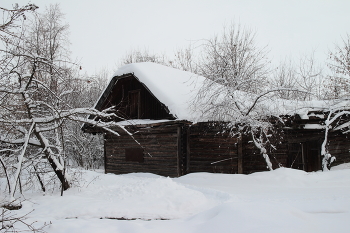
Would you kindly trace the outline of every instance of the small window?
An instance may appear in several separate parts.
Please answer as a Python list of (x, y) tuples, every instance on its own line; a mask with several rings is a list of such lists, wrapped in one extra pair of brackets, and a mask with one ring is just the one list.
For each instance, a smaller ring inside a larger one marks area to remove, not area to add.
[(144, 156), (143, 149), (141, 148), (126, 148), (125, 151), (125, 157), (126, 161), (136, 162), (143, 163), (144, 161)]

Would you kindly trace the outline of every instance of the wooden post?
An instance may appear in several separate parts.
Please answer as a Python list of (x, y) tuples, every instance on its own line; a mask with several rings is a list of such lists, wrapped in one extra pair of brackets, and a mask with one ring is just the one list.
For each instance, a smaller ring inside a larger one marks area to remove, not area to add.
[(107, 166), (107, 162), (106, 147), (107, 140), (106, 137), (106, 133), (104, 133), (104, 141), (103, 139), (104, 143), (104, 166), (105, 174), (107, 174), (107, 169), (106, 171)]
[(307, 168), (305, 162), (305, 148), (304, 147), (305, 143), (300, 143), (301, 147), (302, 157), (303, 170), (306, 171), (307, 171)]
[(182, 144), (181, 146), (182, 135), (181, 130), (182, 132), (181, 126), (178, 126), (177, 129), (177, 175), (178, 177), (182, 175)]
[(186, 135), (187, 139), (186, 137), (187, 142), (186, 155), (186, 173), (184, 174), (188, 174), (190, 171), (190, 127), (187, 127), (187, 137)]
[(243, 174), (243, 151), (242, 134), (240, 134), (240, 136), (238, 138), (238, 143), (237, 141), (238, 147), (238, 161), (237, 166), (238, 174)]

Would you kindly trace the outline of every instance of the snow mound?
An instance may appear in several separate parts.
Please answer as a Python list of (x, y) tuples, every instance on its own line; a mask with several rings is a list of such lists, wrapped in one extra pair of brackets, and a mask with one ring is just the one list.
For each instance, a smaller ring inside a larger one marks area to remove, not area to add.
[(338, 166), (331, 167), (331, 171), (338, 170), (350, 169), (350, 163), (343, 163), (345, 164), (336, 165)]
[[(303, 171), (286, 168), (281, 168), (273, 171), (261, 172), (248, 175), (226, 174), (194, 173), (178, 178), (167, 178), (147, 173), (137, 173), (122, 175), (102, 174), (90, 171), (83, 172), (84, 181), (79, 188), (72, 188), (60, 196), (59, 192), (44, 196), (39, 193), (24, 193), (27, 200), (22, 202), (23, 208), (14, 212), (18, 215), (23, 215), (33, 210), (27, 217), (26, 221), (32, 222), (36, 221), (39, 225), (45, 222), (52, 222), (51, 226), (44, 228), (49, 233), (76, 232), (92, 233), (99, 232), (109, 233), (116, 232), (127, 233), (131, 232), (146, 233), (207, 233), (218, 232), (222, 233), (237, 232), (253, 233), (257, 232), (266, 233), (294, 232), (303, 233), (327, 233), (331, 232), (348, 233), (350, 228), (350, 169), (307, 173)], [(132, 221), (118, 220), (123, 219), (137, 219)]]
[[(29, 202), (24, 203), (24, 212), (33, 208), (40, 210), (37, 217), (42, 218), (49, 216), (56, 219), (70, 218), (119, 218), (132, 219), (136, 218), (141, 219), (173, 219), (185, 216), (189, 216), (209, 208), (228, 199), (227, 195), (223, 197), (219, 195), (213, 195), (211, 192), (206, 194), (200, 191), (186, 187), (185, 185), (174, 182), (173, 179), (146, 173), (142, 174), (114, 175), (110, 174), (104, 175), (97, 175), (93, 172), (88, 171), (84, 173), (85, 180), (92, 180), (92, 182), (86, 181), (84, 186), (78, 189), (73, 188), (65, 192), (63, 197), (50, 196), (38, 197), (40, 202), (33, 200), (34, 204)], [(48, 205), (52, 206), (48, 209), (39, 209), (42, 207)]]

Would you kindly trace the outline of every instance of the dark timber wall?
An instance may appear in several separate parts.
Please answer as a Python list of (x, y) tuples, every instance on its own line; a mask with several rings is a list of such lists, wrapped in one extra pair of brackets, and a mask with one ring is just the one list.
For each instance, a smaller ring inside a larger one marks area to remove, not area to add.
[[(231, 173), (248, 174), (259, 171), (264, 171), (268, 170), (265, 160), (256, 147), (249, 136), (245, 135), (240, 136), (239, 132), (233, 132), (234, 135), (227, 133), (222, 133), (223, 131), (221, 127), (208, 122), (206, 123), (198, 123), (189, 127), (189, 172), (202, 172), (225, 173)], [(280, 166), (286, 166), (287, 160), (287, 144), (278, 144), (275, 150), (269, 151), (270, 159), (275, 169)]]
[[(105, 172), (110, 173), (121, 174), (135, 172), (148, 172), (160, 175), (175, 177), (182, 175), (180, 169), (179, 163), (182, 163), (178, 159), (178, 131), (179, 125), (173, 124), (175, 125), (163, 125), (152, 127), (139, 127), (133, 130), (139, 131), (133, 135), (134, 138), (128, 135), (117, 136), (110, 133), (105, 134)], [(143, 161), (126, 161), (126, 149), (139, 149), (143, 150)]]
[(223, 133), (219, 128), (212, 126), (208, 126), (208, 123), (198, 123), (190, 127), (189, 144), (189, 150), (190, 154), (189, 163), (189, 172), (202, 172), (225, 173), (238, 173), (238, 141), (237, 137), (230, 137), (228, 133)]
[[(177, 177), (192, 172), (237, 173), (249, 174), (255, 172), (268, 170), (265, 160), (257, 149), (249, 135), (242, 135), (236, 132), (234, 137), (227, 133), (223, 133), (223, 125), (219, 123), (207, 122), (193, 124), (185, 121), (173, 121), (163, 123), (133, 126), (127, 128), (134, 133), (133, 138), (125, 133), (120, 136), (105, 132), (105, 172), (120, 174), (134, 172), (149, 172), (165, 176)], [(321, 169), (321, 145), (324, 139), (324, 130), (318, 129), (303, 129), (304, 125), (323, 125), (327, 113), (318, 112), (307, 119), (301, 119), (298, 115), (281, 117), (285, 120), (283, 127), (285, 131), (279, 135), (273, 134), (276, 139), (272, 144), (276, 147), (269, 149), (268, 154), (274, 168), (283, 167), (290, 167), (307, 171), (315, 171)], [(117, 114), (126, 119), (162, 119), (175, 120), (175, 117), (169, 114), (168, 110), (132, 73), (114, 77), (95, 108), (102, 110), (112, 106), (116, 106)], [(348, 136), (339, 131), (335, 132), (330, 131), (327, 146), (332, 156), (337, 157), (332, 166), (350, 161), (350, 145)], [(93, 127), (86, 126), (84, 130), (87, 132), (98, 133), (104, 132)], [(325, 114), (323, 118), (315, 115)], [(122, 119), (118, 118), (112, 120), (119, 121)]]
[[(304, 170), (309, 172), (312, 171), (316, 171), (322, 169), (321, 146), (324, 140), (324, 130), (300, 129), (288, 131), (287, 140), (283, 143), (288, 146), (287, 148), (288, 160), (286, 163), (285, 167), (289, 167)], [(328, 142), (326, 146), (330, 154), (337, 159), (330, 165), (335, 166), (344, 163), (350, 162), (350, 142), (347, 134), (343, 134), (342, 132), (338, 131), (330, 131), (328, 137)]]
[(338, 131), (339, 132), (330, 132), (328, 139), (329, 144), (328, 147), (329, 151), (332, 156), (335, 156), (336, 160), (332, 163), (332, 167), (343, 163), (349, 163), (350, 161), (350, 143), (349, 136)]
[(109, 88), (111, 88), (110, 93), (105, 99), (103, 103), (99, 103), (98, 109), (102, 110), (115, 105), (119, 115), (121, 115), (127, 119), (174, 119), (174, 117), (168, 113), (167, 108), (156, 98), (153, 95), (143, 84), (139, 82), (135, 76), (131, 74), (128, 74), (116, 79), (114, 85)]
[[(105, 173), (121, 174), (135, 172), (148, 172), (165, 176), (176, 177), (189, 173), (196, 172), (229, 173), (241, 173), (246, 174), (268, 170), (265, 160), (253, 143), (248, 135), (238, 136), (231, 136), (227, 133), (223, 133), (219, 127), (213, 127), (211, 123), (199, 123), (191, 125), (187, 122), (174, 121), (162, 123), (127, 127), (129, 131), (136, 132), (133, 136), (125, 135), (117, 136), (109, 133), (105, 133)], [(274, 149), (270, 149), (268, 153), (274, 169), (280, 167), (290, 167), (307, 171), (321, 170), (321, 163), (320, 150), (324, 135), (324, 132), (317, 130), (294, 130), (286, 132), (285, 137), (280, 143), (276, 143)], [(346, 162), (350, 162), (349, 150), (350, 146), (347, 136), (339, 132), (330, 132), (328, 145), (329, 151), (336, 159), (332, 166)], [(137, 154), (141, 152), (141, 159)]]
[(264, 158), (263, 157), (260, 153), (260, 152), (256, 147), (248, 136), (244, 135), (243, 138), (242, 144), (243, 150), (243, 172), (244, 174), (248, 174), (259, 171), (266, 171), (268, 170), (267, 165)]

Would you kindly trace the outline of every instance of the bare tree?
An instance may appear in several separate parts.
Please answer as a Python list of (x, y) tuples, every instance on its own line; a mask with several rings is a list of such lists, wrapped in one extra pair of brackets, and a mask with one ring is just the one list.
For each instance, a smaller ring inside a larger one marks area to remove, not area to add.
[(52, 91), (57, 92), (64, 91), (62, 90), (58, 90), (59, 86), (62, 89), (67, 86), (67, 79), (70, 71), (69, 67), (65, 67), (69, 58), (70, 51), (69, 50), (69, 42), (68, 37), (69, 29), (69, 25), (64, 22), (64, 14), (62, 13), (58, 4), (48, 6), (44, 13), (35, 15), (37, 17), (32, 17), (29, 22), (25, 32), (28, 43), (25, 45), (38, 56), (43, 58), (52, 63), (61, 63), (55, 65), (60, 68), (59, 73), (65, 73), (65, 80), (59, 80), (57, 75), (54, 74), (58, 72), (50, 69), (48, 73), (46, 72), (40, 73), (40, 69), (38, 72), (38, 77), (40, 77), (40, 81), (47, 83)]
[(297, 72), (297, 78), (298, 88), (304, 92), (304, 94), (298, 93), (302, 100), (323, 99), (323, 73), (322, 69), (316, 62), (313, 53), (309, 57), (305, 56), (301, 58), (299, 64)]
[(175, 51), (174, 59), (173, 60), (169, 62), (171, 67), (190, 72), (198, 74), (197, 63), (198, 63), (197, 59), (198, 59), (196, 54), (195, 51), (196, 50), (193, 44), (191, 44), (187, 47), (182, 49), (180, 48)]
[[(102, 135), (95, 135), (84, 133), (81, 129), (81, 123), (72, 121), (74, 122), (67, 122), (63, 128), (64, 130), (64, 141), (67, 146), (65, 153), (70, 160), (76, 165), (80, 166), (86, 169), (95, 169), (103, 166), (103, 139)], [(75, 78), (73, 87), (69, 95), (65, 96), (67, 102), (71, 106), (77, 108), (83, 107), (86, 108), (93, 106), (94, 103), (96, 103), (104, 89), (107, 85), (110, 77), (111, 77), (110, 72), (106, 69), (101, 69), (98, 73), (92, 76), (78, 79)]]
[(157, 63), (160, 64), (165, 65), (169, 65), (168, 62), (168, 60), (164, 54), (163, 55), (159, 55), (154, 53), (150, 53), (148, 49), (140, 50), (142, 49), (134, 49), (129, 52), (121, 59), (120, 64), (121, 66), (132, 63), (149, 62)]
[[(74, 107), (72, 108), (89, 107), (96, 101), (106, 84), (106, 71), (104, 71), (103, 79), (101, 74), (87, 78), (79, 74), (79, 69), (72, 69), (70, 61), (69, 41), (68, 37), (69, 31), (69, 26), (64, 20), (64, 14), (62, 13), (58, 4), (54, 4), (46, 8), (44, 12), (31, 19), (26, 29), (26, 37), (28, 49), (35, 51), (36, 55), (44, 58), (56, 66), (54, 71), (51, 67), (40, 67), (37, 71), (37, 75), (38, 79), (47, 85), (52, 91), (60, 96), (60, 99), (53, 98), (47, 99), (47, 96), (37, 95), (38, 100), (45, 98), (53, 106), (58, 106), (64, 103), (64, 105), (59, 108)], [(79, 155), (85, 158), (93, 158), (97, 163), (101, 164), (101, 148), (90, 142), (97, 142), (101, 141), (101, 137), (93, 135), (86, 135), (81, 132), (81, 124), (76, 122), (66, 122), (61, 123), (60, 128), (55, 130), (57, 141), (61, 146), (61, 153), (70, 160), (75, 158)], [(86, 159), (80, 159), (78, 164), (85, 167)], [(84, 151), (78, 150), (76, 148), (84, 148)], [(85, 163), (80, 163), (85, 160)], [(90, 165), (91, 168), (95, 166)]]
[[(293, 89), (297, 89), (298, 87), (297, 77), (296, 70), (291, 60), (290, 59), (280, 63), (280, 64), (273, 72), (271, 79), (269, 81), (269, 88), (283, 87)], [(299, 97), (298, 93), (294, 91), (285, 90), (285, 91), (281, 90), (281, 91), (276, 92), (276, 94), (279, 98), (284, 99), (298, 99)]]
[[(57, 59), (43, 56), (33, 49), (34, 45), (27, 39), (22, 30), (18, 30), (20, 17), (13, 16), (1, 26), (1, 41), (4, 45), (0, 50), (0, 122), (1, 162), (8, 161), (12, 163), (2, 167), (7, 171), (7, 167), (12, 167), (11, 174), (7, 176), (9, 180), (9, 201), (11, 202), (14, 198), (16, 190), (21, 189), (20, 178), (24, 168), (30, 166), (36, 171), (42, 160), (46, 159), (53, 172), (60, 182), (63, 191), (70, 187), (70, 177), (66, 172), (66, 146), (64, 138), (64, 127), (67, 122), (74, 121), (87, 123), (101, 127), (111, 132), (117, 133), (107, 128), (115, 123), (105, 120), (111, 117), (118, 117), (110, 109), (100, 112), (92, 108), (73, 107), (71, 100), (65, 97), (70, 93), (75, 93), (71, 86), (66, 86), (64, 90), (52, 86), (52, 76), (59, 82), (64, 82), (71, 72), (62, 72), (62, 70), (74, 70), (74, 65), (69, 68), (70, 63), (51, 59)], [(4, 14), (17, 15), (15, 11), (25, 12), (36, 8), (32, 6), (25, 11), (20, 8), (13, 10), (2, 9)], [(86, 115), (96, 115), (100, 120), (87, 119)], [(37, 177), (40, 183), (40, 176)], [(48, 77), (51, 79), (42, 79)]]
[(350, 37), (348, 34), (345, 39), (342, 40), (342, 44), (340, 45), (335, 45), (335, 48), (333, 52), (330, 52), (330, 60), (329, 67), (337, 73), (340, 74), (344, 75), (348, 77), (350, 76)]
[(271, 100), (271, 96), (275, 91), (286, 90), (291, 90), (290, 88), (280, 87), (268, 90), (267, 87), (267, 77), (269, 73), (267, 55), (264, 49), (257, 48), (254, 41), (254, 34), (241, 28), (240, 26), (231, 25), (229, 29), (224, 31), (221, 35), (205, 42), (198, 69), (199, 74), (207, 78), (204, 82), (193, 104), (194, 108), (202, 112), (203, 119), (210, 119), (218, 121), (229, 122), (228, 127), (241, 129), (239, 131), (251, 136), (253, 142), (265, 159), (267, 166), (271, 170), (273, 165), (270, 161), (267, 148), (270, 143), (271, 135), (274, 130), (270, 116), (278, 115), (267, 100)]
[(273, 100), (274, 96), (273, 93), (282, 90), (282, 88), (268, 90), (259, 94), (254, 94), (240, 91), (230, 87), (216, 83), (207, 79), (193, 102), (193, 106), (197, 111), (201, 111), (202, 115), (201, 116), (205, 121), (206, 119), (228, 123), (226, 130), (230, 130), (232, 132), (249, 136), (256, 147), (264, 158), (269, 169), (272, 170), (272, 164), (268, 155), (268, 150), (273, 148), (272, 141), (278, 141), (278, 138), (274, 138), (280, 136), (279, 127), (275, 127), (276, 124), (283, 123), (278, 119), (279, 113), (278, 102)]
[(256, 46), (255, 41), (255, 34), (250, 31), (243, 28), (239, 25), (232, 24), (228, 29), (224, 28), (223, 32), (211, 39), (205, 41), (203, 45), (198, 67), (198, 73), (203, 76), (225, 86), (229, 86), (233, 89), (238, 90), (255, 93), (258, 93), (266, 87), (267, 75), (269, 74), (267, 53), (265, 48), (261, 49)]
[(341, 130), (345, 134), (350, 132), (350, 121), (347, 119), (350, 114), (350, 107), (348, 104), (348, 100), (350, 88), (349, 84), (350, 78), (350, 37), (348, 34), (345, 40), (344, 38), (341, 45), (335, 45), (335, 50), (330, 52), (328, 65), (333, 73), (329, 77), (327, 85), (327, 94), (328, 98), (332, 99), (336, 99), (337, 102), (341, 102), (346, 103), (339, 106), (335, 105), (329, 106), (329, 111), (328, 116), (325, 122), (325, 137), (323, 143), (322, 142), (321, 155), (323, 156), (322, 165), (323, 170), (328, 170), (331, 164), (336, 158), (330, 154), (327, 147), (328, 143), (328, 134), (333, 130)]
[(15, 4), (13, 8), (14, 9), (8, 9), (1, 7), (0, 8), (3, 18), (1, 25), (0, 23), (1, 40), (6, 41), (10, 38), (7, 36), (12, 36), (13, 34), (13, 29), (16, 28), (21, 27), (17, 24), (18, 20), (26, 19), (26, 13), (31, 12), (32, 13), (39, 7), (34, 4), (30, 4), (26, 5), (23, 7), (19, 7), (19, 5)]
[[(16, 3), (12, 9), (0, 8), (4, 20), (0, 24), (0, 41), (3, 43), (0, 49), (0, 83), (1, 87), (0, 98), (0, 118), (7, 117), (6, 113), (7, 107), (12, 108), (13, 99), (9, 95), (8, 88), (12, 85), (6, 82), (14, 82), (14, 80), (8, 78), (11, 65), (7, 64), (13, 62), (18, 65), (22, 63), (18, 62), (14, 62), (15, 58), (10, 55), (15, 52), (8, 49), (18, 46), (22, 46), (18, 39), (21, 35), (21, 27), (18, 21), (25, 20), (28, 14), (33, 13), (38, 7), (33, 4), (29, 4), (23, 7), (19, 7)], [(17, 228), (18, 224), (22, 224), (27, 230), (35, 232), (44, 232), (43, 227), (37, 228), (32, 224), (25, 221), (26, 216), (19, 216), (12, 212), (11, 209), (18, 207), (13, 205), (11, 201), (5, 205), (0, 206), (1, 213), (0, 222), (0, 232), (19, 232)], [(1, 141), (0, 156), (0, 161), (7, 179), (9, 191), (10, 195), (12, 191), (10, 187), (10, 176), (7, 171), (8, 167), (4, 163), (3, 156), (7, 157), (16, 151), (17, 155), (19, 154), (19, 160), (21, 156), (20, 147), (16, 146), (7, 146)], [(1, 133), (11, 130), (9, 128), (1, 123)], [(20, 164), (12, 163), (20, 169)], [(17, 108), (16, 111), (21, 111), (21, 108)], [(6, 111), (2, 111), (5, 107)], [(4, 138), (3, 134), (0, 138)], [(27, 147), (25, 145), (21, 148)]]
[(329, 96), (335, 98), (341, 98), (349, 96), (350, 88), (350, 48), (350, 37), (348, 34), (345, 39), (342, 40), (342, 44), (336, 44), (334, 50), (329, 53), (329, 59), (328, 66), (333, 73), (329, 77), (328, 83), (328, 87)]

